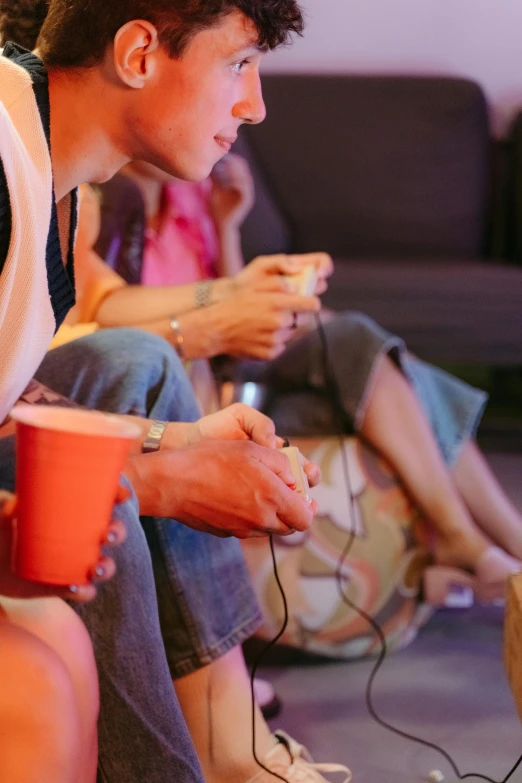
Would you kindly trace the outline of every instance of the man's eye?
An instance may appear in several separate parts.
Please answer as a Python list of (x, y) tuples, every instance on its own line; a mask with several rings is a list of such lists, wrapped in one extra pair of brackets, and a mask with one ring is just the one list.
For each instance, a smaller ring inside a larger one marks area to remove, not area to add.
[(233, 71), (238, 74), (241, 73), (241, 72), (248, 61), (244, 60), (234, 64), (232, 67)]

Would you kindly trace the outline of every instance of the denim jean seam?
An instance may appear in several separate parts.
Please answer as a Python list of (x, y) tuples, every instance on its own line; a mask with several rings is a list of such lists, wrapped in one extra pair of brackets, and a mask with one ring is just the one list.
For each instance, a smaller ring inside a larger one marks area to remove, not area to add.
[(210, 645), (203, 644), (197, 629), (197, 624), (187, 610), (184, 591), (177, 577), (176, 570), (172, 566), (168, 554), (170, 550), (170, 543), (164, 525), (156, 525), (156, 529), (163, 546), (160, 551), (169, 579), (169, 588), (173, 595), (177, 597), (177, 605), (185, 623), (193, 649), (193, 654), (184, 658), (181, 662), (174, 661), (166, 644), (165, 646), (169, 667), (173, 677), (180, 676), (180, 670), (187, 674), (211, 662), (249, 637), (258, 628), (262, 621), (262, 616), (257, 606), (252, 615), (238, 623), (225, 637)]
[(255, 615), (237, 626), (230, 634), (214, 644), (207, 647), (201, 655), (192, 655), (183, 659), (171, 667), (171, 673), (175, 679), (189, 674), (211, 663), (221, 657), (230, 650), (238, 646), (251, 637), (261, 624), (263, 620), (261, 613), (258, 609)]
[[(168, 576), (169, 588), (173, 596), (178, 599), (177, 604), (180, 612), (186, 625), (187, 631), (195, 653), (201, 658), (203, 654), (203, 650), (197, 628), (197, 624), (187, 609), (186, 594), (176, 574), (176, 570), (172, 565), (168, 556), (171, 545), (165, 530), (165, 525), (155, 525), (156, 529), (159, 533), (159, 537), (163, 546), (160, 551)], [(170, 669), (171, 667), (171, 657), (168, 650), (166, 651)], [(182, 523), (175, 522), (177, 525)]]

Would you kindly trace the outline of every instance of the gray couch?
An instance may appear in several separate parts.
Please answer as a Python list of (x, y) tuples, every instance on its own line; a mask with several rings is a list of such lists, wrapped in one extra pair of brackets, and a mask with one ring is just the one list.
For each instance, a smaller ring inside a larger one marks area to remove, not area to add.
[(432, 361), (514, 366), (522, 365), (522, 270), (505, 262), (504, 239), (508, 209), (504, 203), (506, 183), (498, 174), (497, 157), (502, 148), (491, 141), (485, 97), (478, 85), (465, 79), (392, 76), (300, 76), (265, 76), (263, 88), (269, 116), (263, 125), (244, 128), (236, 150), (249, 158), (256, 172), (258, 202), (243, 231), (244, 249), (248, 259), (264, 252), (328, 250), (338, 263), (325, 303), (334, 309), (359, 309), (406, 338), (411, 350)]

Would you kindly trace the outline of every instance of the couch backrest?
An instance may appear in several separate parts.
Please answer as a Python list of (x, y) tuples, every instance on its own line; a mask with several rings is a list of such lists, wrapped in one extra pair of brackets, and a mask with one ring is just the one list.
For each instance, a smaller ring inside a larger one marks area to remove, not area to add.
[(506, 203), (507, 245), (507, 254), (508, 260), (519, 265), (522, 265), (522, 112), (516, 116), (506, 143), (507, 151)]
[(466, 79), (399, 76), (298, 76), (266, 76), (263, 81), (268, 117), (262, 125), (244, 128), (245, 136), (272, 189), (272, 195), (285, 208), (295, 228), (295, 249), (302, 251), (322, 249), (347, 257), (414, 258), (471, 258), (484, 254), (489, 215), (491, 168), (487, 104), (480, 86)]
[(242, 156), (248, 161), (255, 183), (255, 205), (241, 227), (241, 234), (243, 254), (246, 261), (250, 261), (258, 255), (291, 252), (293, 244), (293, 230), (289, 219), (282, 204), (278, 199), (273, 186), (260, 166), (255, 154), (247, 142), (242, 131), (238, 140), (234, 146), (234, 152)]

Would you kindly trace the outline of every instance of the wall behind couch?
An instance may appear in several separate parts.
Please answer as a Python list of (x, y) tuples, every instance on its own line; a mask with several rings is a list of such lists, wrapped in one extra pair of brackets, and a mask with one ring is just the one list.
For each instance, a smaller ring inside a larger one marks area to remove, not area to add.
[(308, 19), (305, 38), (296, 42), (291, 49), (279, 51), (269, 57), (264, 68), (268, 72), (403, 72), (456, 74), (469, 77), (481, 83), (491, 104), (493, 125), (498, 135), (504, 134), (516, 110), (522, 107), (522, 0), (303, 0)]

